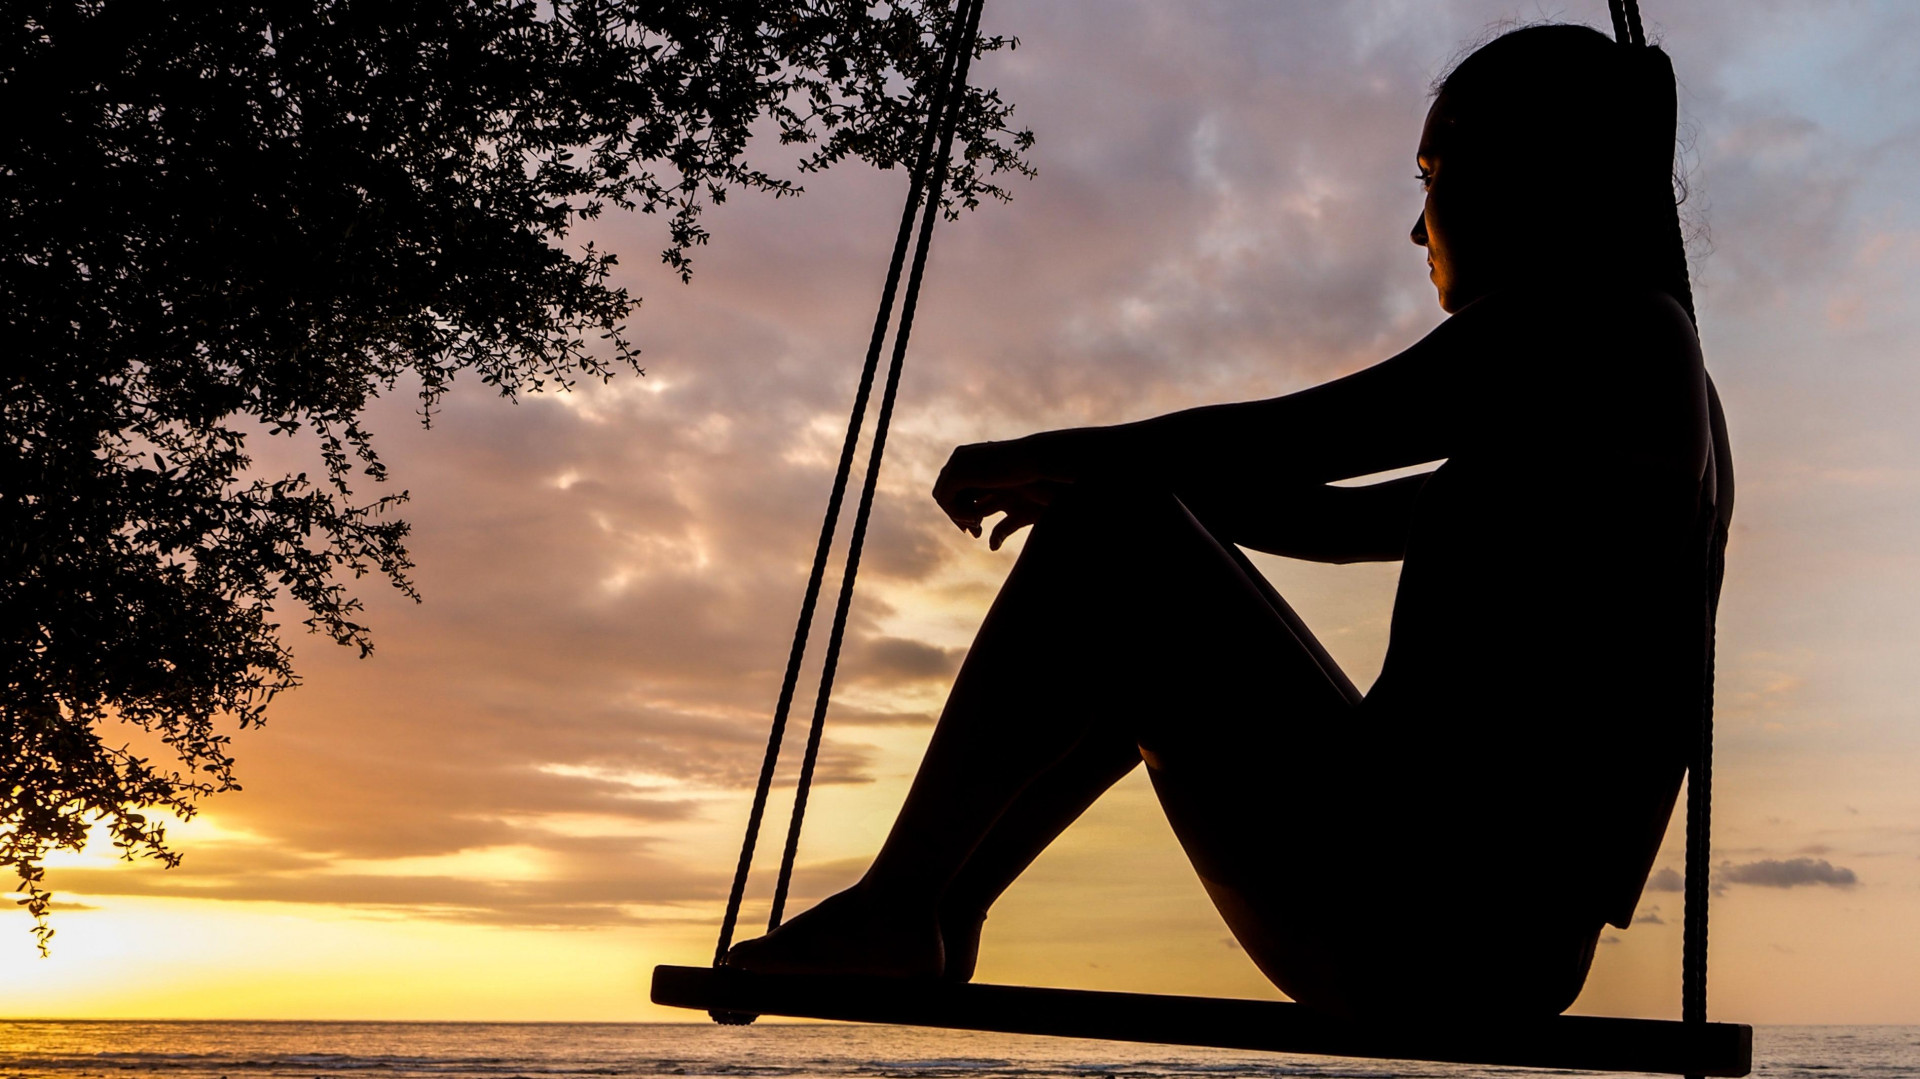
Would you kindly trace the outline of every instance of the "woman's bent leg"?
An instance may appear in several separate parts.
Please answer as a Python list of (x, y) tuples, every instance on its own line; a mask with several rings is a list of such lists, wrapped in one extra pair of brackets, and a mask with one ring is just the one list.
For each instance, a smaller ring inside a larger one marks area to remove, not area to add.
[[(1367, 705), (1324, 658), (1338, 699), (1317, 693), (1310, 678), (1267, 678), (1285, 692), (1263, 697), (1244, 688), (1263, 662), (1285, 669), (1300, 656), (1325, 656), (1309, 633), (1232, 547), (1206, 554), (1211, 536), (1196, 528), (1185, 566), (1230, 562), (1243, 567), (1298, 643), (1248, 651), (1264, 623), (1252, 617), (1221, 638), (1209, 637), (1175, 655), (1193, 674), (1187, 716), (1169, 711), (1141, 727), (1140, 746), (1162, 807), (1218, 910), (1261, 971), (1297, 1001), (1348, 1015), (1553, 1015), (1570, 1005), (1583, 984), (1601, 926), (1580, 897), (1554, 889), (1548, 880), (1520, 880), (1506, 889), (1518, 902), (1490, 919), (1484, 891), (1474, 886), (1496, 865), (1533, 867), (1525, 852), (1502, 849), (1514, 815), (1528, 813), (1514, 775), (1489, 770), (1486, 760)], [(1475, 723), (1477, 710), (1517, 705), (1490, 681), (1486, 699), (1433, 709), (1417, 718), (1420, 726), (1443, 729)], [(1509, 799), (1461, 798), (1463, 788), (1515, 790)], [(1236, 722), (1235, 715), (1251, 697), (1264, 721)], [(1470, 808), (1483, 804), (1500, 812), (1499, 818)]]
[[(1362, 697), (1282, 598), (1237, 549), (1214, 538), (1176, 499), (1163, 495), (1147, 506), (1130, 496), (1093, 521), (1124, 517), (1129, 546), (1138, 542), (1152, 557), (1135, 559), (1108, 583), (1129, 597), (1135, 633), (1148, 633), (1154, 641), (1110, 683), (1112, 714), (1129, 718), (1106, 726), (1022, 794), (999, 819), (952, 883), (941, 909), (949, 979), (970, 978), (981, 924), (990, 905), (1050, 842), (1106, 789), (1137, 764), (1144, 745), (1166, 739), (1170, 727), (1220, 747), (1229, 758), (1256, 761), (1268, 771), (1251, 783), (1256, 789), (1270, 789), (1279, 759), (1297, 756), (1322, 739), (1298, 740), (1304, 729), (1344, 728)], [(1208, 860), (1264, 859), (1271, 831), (1239, 821), (1229, 828), (1189, 838), (1189, 854), (1206, 853)], [(1126, 580), (1152, 572), (1157, 588), (1132, 591)], [(1156, 768), (1157, 782), (1164, 786), (1164, 768)], [(1259, 832), (1250, 847), (1245, 842), (1249, 831)]]
[[(740, 946), (742, 964), (759, 969), (934, 974), (942, 968), (942, 934), (954, 935), (955, 976), (966, 974), (984, 908), (1097, 796), (1143, 758), (1173, 828), (1227, 924), (1260, 968), (1295, 999), (1341, 1013), (1546, 1013), (1563, 1009), (1580, 987), (1599, 926), (1568, 913), (1565, 898), (1544, 894), (1488, 926), (1467, 884), (1492, 863), (1499, 830), (1448, 808), (1461, 783), (1492, 782), (1473, 761), (1412, 753), (1406, 725), (1375, 716), (1285, 604), (1233, 548), (1218, 541), (1172, 497), (1095, 489), (1073, 490), (1038, 527), (976, 638), (894, 830), (862, 883), (822, 903), (768, 938)], [(1422, 721), (1443, 726), (1463, 718), (1435, 713)]]
[[(762, 940), (742, 945), (731, 961), (753, 968), (931, 974), (941, 966), (938, 922), (960, 931), (1070, 822), (1137, 761), (1141, 746), (1163, 745), (1184, 759), (1188, 741), (1212, 742), (1224, 758), (1264, 760), (1269, 771), (1252, 779), (1265, 791), (1286, 771), (1317, 764), (1282, 759), (1316, 751), (1321, 735), (1298, 741), (1287, 732), (1342, 726), (1358, 695), (1238, 553), (1217, 542), (1170, 494), (1138, 494), (1083, 485), (1067, 493), (1036, 529), (970, 650), (905, 804), (885, 845), (862, 881)], [(1211, 864), (1263, 858), (1276, 818), (1255, 803), (1256, 818), (1229, 821), (1223, 835), (1198, 835), (1176, 815), (1175, 825), (1205, 876)], [(1173, 764), (1173, 776), (1198, 778), (1204, 762)], [(971, 966), (971, 939), (955, 955)]]
[(1074, 751), (1028, 785), (983, 838), (949, 886), (939, 905), (939, 918), (944, 954), (943, 978), (964, 983), (973, 977), (981, 933), (989, 908), (1055, 838), (1084, 813), (1098, 797), (1142, 763), (1136, 742), (1126, 731), (1092, 731)]

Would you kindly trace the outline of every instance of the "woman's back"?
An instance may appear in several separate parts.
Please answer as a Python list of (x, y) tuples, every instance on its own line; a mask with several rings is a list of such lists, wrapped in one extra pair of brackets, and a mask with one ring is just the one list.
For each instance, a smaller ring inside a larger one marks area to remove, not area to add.
[(1692, 328), (1677, 305), (1660, 293), (1569, 296), (1530, 291), (1492, 296), (1456, 318), (1498, 321), (1479, 335), (1496, 351), (1448, 406), (1459, 411), (1458, 445), (1416, 499), (1385, 664), (1365, 706), (1375, 722), (1391, 726), (1431, 786), (1446, 787), (1447, 827), (1530, 872), (1564, 879), (1564, 895), (1590, 901), (1596, 914), (1622, 925), (1629, 917), (1678, 791), (1687, 740), (1697, 726), (1705, 666), (1706, 570), (1715, 474), (1711, 408)]

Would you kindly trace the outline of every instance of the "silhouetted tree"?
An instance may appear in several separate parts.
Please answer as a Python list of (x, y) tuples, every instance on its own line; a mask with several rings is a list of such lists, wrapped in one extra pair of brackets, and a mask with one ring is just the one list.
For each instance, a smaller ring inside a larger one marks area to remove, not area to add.
[[(939, 0), (144, 0), (11, 0), (3, 8), (0, 112), (12, 133), (0, 139), (0, 296), (6, 322), (0, 410), (0, 860), (16, 873), (43, 949), (50, 932), (41, 864), (50, 850), (79, 847), (97, 822), (124, 853), (177, 862), (153, 809), (189, 817), (199, 796), (236, 787), (222, 716), (248, 728), (295, 675), (272, 607), (296, 599), (309, 628), (365, 653), (371, 645), (348, 580), (379, 575), (412, 596), (400, 493), (357, 500), (352, 481), (387, 479), (359, 415), (373, 396), (417, 378), (425, 415), (461, 372), (509, 395), (638, 366), (622, 324), (636, 300), (609, 283), (614, 254), (565, 242), (572, 226), (611, 207), (663, 215), (667, 262), (686, 278), (690, 249), (708, 241), (699, 213), (733, 191), (798, 192), (743, 156), (756, 129), (794, 147), (803, 173), (852, 158), (891, 168), (913, 151), (951, 16)], [(1031, 134), (1009, 129), (1010, 108), (993, 92), (972, 89), (964, 107), (948, 212), (1005, 194), (995, 174), (1026, 173)], [(318, 475), (262, 475), (250, 465), (249, 438), (303, 433), (319, 445)]]

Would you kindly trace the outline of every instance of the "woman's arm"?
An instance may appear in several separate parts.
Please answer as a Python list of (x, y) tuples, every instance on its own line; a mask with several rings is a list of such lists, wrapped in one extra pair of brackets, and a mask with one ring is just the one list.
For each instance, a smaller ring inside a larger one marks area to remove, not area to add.
[(1348, 376), (1277, 398), (1198, 407), (1127, 424), (1042, 432), (1011, 443), (986, 444), (1027, 457), (1026, 470), (1039, 479), (1070, 483), (1093, 476), (1120, 481), (1136, 480), (1187, 490), (1201, 486), (1251, 494), (1280, 487), (1325, 483), (1445, 458), (1455, 450), (1449, 435), (1458, 423), (1459, 399), (1468, 379), (1456, 359), (1464, 334), (1443, 332), (1456, 323), (1450, 321), (1418, 344), (1388, 360)]
[[(1092, 479), (1123, 488), (1175, 492), (1219, 507), (1244, 500), (1319, 497), (1308, 490), (1330, 482), (1485, 450), (1526, 468), (1553, 461), (1598, 460), (1653, 466), (1691, 481), (1698, 478), (1707, 451), (1703, 424), (1705, 383), (1691, 324), (1672, 298), (1652, 292), (1565, 294), (1545, 289), (1515, 290), (1489, 295), (1457, 313), (1406, 351), (1354, 374), (1280, 398), (1191, 409), (1125, 425), (1044, 432), (1017, 440), (962, 446), (954, 452), (935, 485), (934, 497), (958, 526), (979, 535), (983, 518), (1005, 512), (994, 530), (994, 544), (1035, 520), (1061, 485)], [(1327, 495), (1327, 506), (1345, 508), (1342, 495)]]
[(1451, 457), (1462, 434), (1483, 426), (1473, 414), (1489, 404), (1487, 370), (1506, 358), (1503, 304), (1492, 298), (1467, 308), (1395, 357), (1349, 376), (1282, 397), (1201, 407), (1116, 426), (1047, 431), (1012, 441), (972, 444), (954, 450), (932, 493), (957, 526), (978, 536), (983, 518), (1005, 512), (994, 531), (994, 543), (1036, 519), (1061, 485), (1093, 479), (1123, 487), (1180, 492), (1183, 497), (1218, 506), (1283, 494), (1303, 498), (1325, 497), (1329, 508), (1348, 496), (1307, 493), (1328, 482)]

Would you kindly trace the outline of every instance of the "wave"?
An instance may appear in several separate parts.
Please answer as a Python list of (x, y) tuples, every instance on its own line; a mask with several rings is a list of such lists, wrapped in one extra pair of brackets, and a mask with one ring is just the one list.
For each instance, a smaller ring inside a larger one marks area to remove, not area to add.
[[(0, 1079), (315, 1079), (361, 1075), (385, 1079), (1055, 1079), (1466, 1079), (1486, 1074), (1478, 1068), (1318, 1058), (956, 1032), (824, 1024), (727, 1028), (699, 1025), (593, 1024), (0, 1022)], [(1920, 1027), (1829, 1027), (1825, 1028), (1764, 1028), (1756, 1032), (1756, 1073), (1781, 1079), (1890, 1079), (1911, 1074)], [(1510, 1068), (1502, 1079), (1554, 1075)]]

